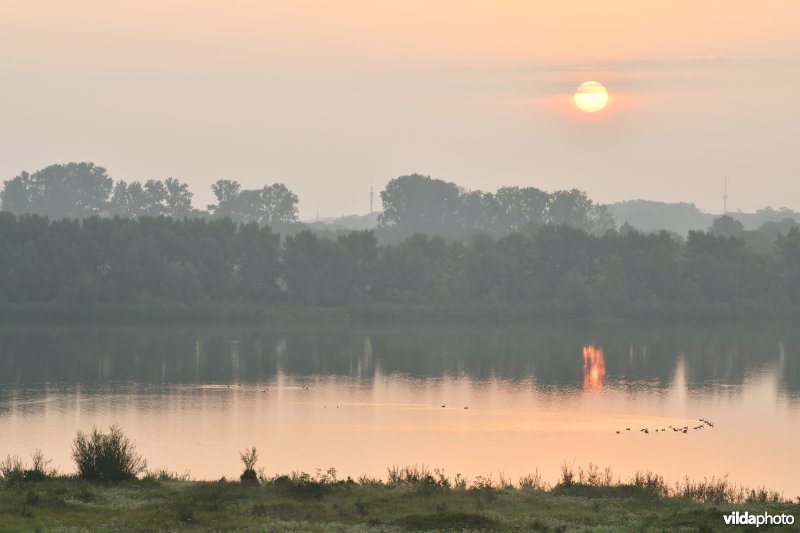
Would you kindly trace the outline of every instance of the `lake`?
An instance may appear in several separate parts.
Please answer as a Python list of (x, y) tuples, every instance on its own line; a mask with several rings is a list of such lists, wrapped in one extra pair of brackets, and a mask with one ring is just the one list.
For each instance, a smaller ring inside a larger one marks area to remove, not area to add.
[(562, 463), (607, 466), (625, 480), (637, 470), (658, 472), (671, 481), (727, 475), (732, 482), (777, 489), (789, 497), (800, 496), (797, 444), (800, 440), (800, 332), (789, 324), (727, 324), (550, 322), (530, 324), (451, 323), (395, 326), (376, 325), (271, 327), (112, 327), (0, 327), (0, 458), (16, 453), (27, 459), (37, 447), (63, 471), (74, 472), (69, 450), (76, 431), (118, 424), (135, 442), (151, 468), (163, 467), (201, 479), (236, 478), (241, 471), (238, 451), (255, 445), (261, 454), (258, 465), (268, 474), (336, 468), (339, 477), (366, 474), (385, 478), (387, 466), (415, 464), (443, 468), (448, 475), (504, 477), (513, 481), (537, 470), (549, 482), (556, 481)]

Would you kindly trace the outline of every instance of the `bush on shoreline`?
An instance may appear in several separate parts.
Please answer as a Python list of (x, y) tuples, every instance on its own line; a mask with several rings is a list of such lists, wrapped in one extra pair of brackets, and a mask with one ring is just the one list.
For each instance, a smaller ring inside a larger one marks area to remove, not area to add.
[(103, 434), (95, 428), (90, 435), (78, 431), (73, 443), (73, 456), (78, 469), (78, 477), (91, 481), (117, 482), (133, 479), (146, 470), (146, 461), (136, 452), (134, 443), (126, 436), (122, 432), (118, 426), (114, 425), (109, 428), (109, 434)]
[(240, 476), (240, 481), (243, 483), (259, 485), (259, 479), (255, 469), (255, 465), (258, 459), (258, 453), (256, 447), (252, 447), (251, 449), (246, 449), (240, 453), (240, 458), (243, 463), (245, 468), (243, 472)]
[(31, 454), (32, 464), (29, 469), (18, 455), (8, 455), (6, 459), (0, 463), (0, 478), (10, 483), (15, 483), (25, 481), (42, 481), (58, 474), (57, 469), (49, 468), (50, 460), (45, 460), (41, 450), (37, 449)]

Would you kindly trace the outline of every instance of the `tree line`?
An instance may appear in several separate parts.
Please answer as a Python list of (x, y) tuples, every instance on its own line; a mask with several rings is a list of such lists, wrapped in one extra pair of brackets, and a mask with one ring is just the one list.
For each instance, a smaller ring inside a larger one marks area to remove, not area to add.
[(691, 232), (685, 242), (665, 232), (656, 234), (611, 230), (599, 235), (563, 225), (545, 225), (496, 237), (484, 233), (464, 240), (417, 234), (394, 244), (379, 245), (373, 231), (355, 231), (329, 239), (305, 230), (283, 239), (268, 226), (254, 222), (237, 224), (229, 219), (180, 219), (145, 216), (134, 219), (96, 217), (54, 220), (36, 215), (0, 214), (0, 300), (6, 304), (145, 305), (174, 302), (185, 306), (224, 302), (267, 306), (344, 307), (382, 314), (401, 308), (469, 310), (490, 315), (575, 316), (794, 316), (800, 309), (800, 230), (795, 226), (777, 235), (769, 254), (749, 250), (743, 238), (708, 232)]
[(136, 181), (114, 181), (103, 167), (84, 162), (52, 165), (33, 173), (23, 172), (11, 180), (5, 181), (0, 195), (3, 210), (17, 214), (38, 214), (54, 219), (81, 219), (94, 216), (135, 218), (147, 216), (230, 218), (237, 222), (257, 222), (263, 224), (289, 223), (297, 220), (298, 197), (280, 182), (252, 190), (242, 189), (239, 182), (221, 179), (211, 186), (218, 203), (208, 205), (206, 210), (195, 209), (192, 205), (193, 194), (186, 183), (170, 177), (163, 180), (151, 179), (143, 183)]
[[(243, 189), (237, 181), (220, 179), (211, 186), (216, 202), (201, 210), (192, 206), (193, 194), (186, 183), (173, 178), (134, 181), (112, 180), (105, 168), (89, 163), (70, 163), (63, 165), (52, 165), (33, 173), (24, 172), (12, 179), (4, 182), (0, 196), (3, 210), (16, 214), (39, 214), (55, 220), (64, 218), (81, 219), (94, 216), (131, 218), (165, 216), (176, 218), (228, 218), (237, 223), (256, 223), (293, 231), (298, 219), (298, 196), (280, 182), (253, 189)], [(593, 202), (586, 193), (575, 189), (547, 192), (534, 187), (503, 187), (494, 192), (468, 190), (454, 183), (415, 174), (392, 179), (381, 193), (382, 212), (378, 219), (378, 234), (380, 242), (396, 242), (419, 232), (457, 238), (467, 238), (474, 233), (486, 233), (497, 236), (545, 225), (567, 225), (598, 234), (614, 227), (613, 217), (607, 207)]]
[(415, 174), (392, 179), (381, 193), (383, 211), (379, 217), (380, 226), (393, 230), (403, 238), (418, 233), (437, 234), (460, 238), (474, 234), (483, 233), (498, 236), (531, 229), (545, 225), (565, 225), (595, 233), (601, 233), (615, 227), (614, 219), (607, 206), (593, 202), (585, 192), (574, 189), (549, 192), (533, 187), (501, 187), (495, 192), (468, 190), (454, 183)]

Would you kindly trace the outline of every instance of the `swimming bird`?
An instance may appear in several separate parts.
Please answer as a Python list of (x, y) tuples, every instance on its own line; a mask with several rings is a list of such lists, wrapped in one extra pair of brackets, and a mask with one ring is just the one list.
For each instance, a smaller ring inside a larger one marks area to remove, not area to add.
[(626, 431), (630, 431), (631, 429), (632, 428), (628, 427), (624, 429), (626, 429)]
[(466, 409), (470, 409), (469, 408), (468, 406), (464, 406), (465, 411)]
[(441, 405), (441, 408), (445, 408), (446, 407), (443, 403), (443, 405)]
[(618, 430), (617, 429), (616, 434), (620, 434), (620, 431)]

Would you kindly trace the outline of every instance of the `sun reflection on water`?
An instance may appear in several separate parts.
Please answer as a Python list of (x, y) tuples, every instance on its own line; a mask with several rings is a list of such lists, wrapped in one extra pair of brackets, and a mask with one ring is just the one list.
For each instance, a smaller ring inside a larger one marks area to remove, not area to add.
[(593, 345), (585, 345), (583, 348), (583, 386), (585, 390), (594, 390), (601, 389), (605, 382), (605, 372), (604, 356), (602, 347), (596, 347)]

